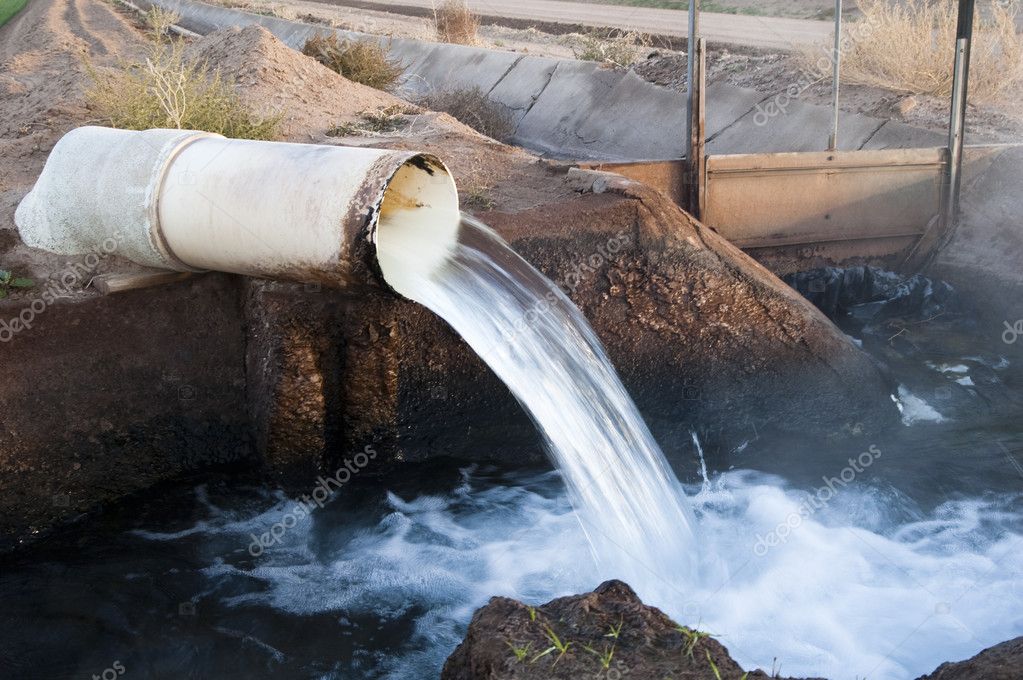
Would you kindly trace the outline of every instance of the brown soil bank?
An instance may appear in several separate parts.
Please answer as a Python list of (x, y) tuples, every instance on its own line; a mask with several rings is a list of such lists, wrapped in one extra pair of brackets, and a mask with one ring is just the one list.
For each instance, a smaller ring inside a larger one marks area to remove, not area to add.
[[(13, 226), (13, 209), (39, 173), (48, 151), (65, 131), (91, 120), (81, 94), (86, 79), (83, 56), (102, 68), (139, 53), (144, 42), (126, 18), (95, 0), (34, 0), (24, 14), (0, 31), (4, 62), (0, 75), (0, 159), (0, 266), (34, 278), (39, 286), (0, 301), (0, 320), (31, 315), (31, 326), (4, 339), (0, 378), (6, 390), (0, 424), (0, 542), (7, 547), (55, 523), (163, 480), (226, 462), (262, 463), (267, 472), (309, 474), (371, 444), (392, 462), (442, 455), (515, 461), (540, 454), (533, 426), (504, 387), (445, 324), (426, 310), (378, 289), (353, 294), (213, 273), (156, 289), (103, 297), (87, 285), (95, 273), (137, 270), (114, 253), (92, 258), (60, 258), (25, 247)], [(321, 143), (372, 144), (433, 152), (449, 162), (466, 196), (493, 208), (485, 217), (519, 252), (567, 290), (587, 315), (661, 441), (698, 426), (709, 440), (739, 441), (772, 426), (813, 437), (818, 446), (828, 437), (880, 428), (896, 418), (886, 383), (871, 361), (809, 304), (760, 266), (659, 195), (633, 182), (616, 184), (609, 193), (579, 195), (558, 171), (525, 153), (483, 138), (446, 116), (408, 109), (397, 132), (339, 139), (326, 134), (367, 107), (390, 106), (394, 98), (355, 85), (281, 45), (260, 28), (207, 37), (193, 47), (237, 84), (246, 100), (263, 114), (285, 109), (287, 139)], [(46, 287), (57, 286), (58, 300), (40, 307)]]
[[(625, 677), (646, 680), (704, 680), (715, 677), (726, 680), (777, 678), (759, 669), (745, 674), (721, 643), (711, 637), (680, 626), (659, 610), (643, 604), (629, 586), (619, 581), (608, 581), (587, 594), (559, 598), (534, 609), (509, 598), (496, 597), (475, 613), (464, 640), (446, 661), (441, 680), (550, 680), (576, 678)], [(918, 680), (1018, 680), (1023, 662), (1023, 637), (985, 650), (968, 661), (942, 664), (935, 672)], [(563, 657), (557, 649), (536, 660), (536, 655), (552, 646), (551, 632), (563, 643), (571, 643)], [(605, 665), (603, 654), (613, 647), (613, 654)], [(530, 650), (519, 659), (515, 650)]]

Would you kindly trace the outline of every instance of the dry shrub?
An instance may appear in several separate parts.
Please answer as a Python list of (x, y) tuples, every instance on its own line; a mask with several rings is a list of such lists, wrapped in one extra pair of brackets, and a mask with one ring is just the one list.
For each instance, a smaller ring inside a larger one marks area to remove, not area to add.
[(568, 41), (576, 59), (599, 62), (612, 66), (623, 68), (627, 68), (637, 61), (638, 54), (641, 46), (649, 46), (649, 39), (644, 35), (634, 32), (626, 32), (618, 30), (603, 33), (597, 30), (593, 30), (586, 34), (571, 36)]
[(303, 54), (312, 57), (349, 80), (381, 90), (389, 91), (395, 86), (404, 74), (405, 66), (397, 61), (390, 59), (385, 49), (379, 43), (366, 41), (340, 41), (334, 33), (311, 37), (303, 47)]
[(478, 32), (480, 22), (479, 17), (470, 10), (466, 0), (445, 0), (440, 6), (434, 8), (434, 17), (437, 39), (442, 42), (467, 45), (475, 45), (479, 43)]
[(172, 11), (164, 9), (154, 4), (143, 16), (143, 20), (146, 26), (152, 34), (154, 39), (159, 40), (168, 35), (172, 26), (176, 24), (180, 19), (180, 15)]
[(375, 110), (360, 112), (358, 121), (339, 124), (332, 127), (326, 131), (326, 135), (332, 137), (344, 137), (360, 135), (379, 135), (398, 131), (410, 124), (409, 116), (420, 112), (415, 107), (399, 104)]
[(255, 116), (244, 106), (232, 86), (224, 81), (217, 70), (211, 71), (205, 62), (188, 60), (184, 55), (183, 43), (177, 42), (167, 46), (154, 44), (144, 62), (123, 64), (115, 69), (99, 71), (90, 67), (89, 72), (93, 82), (85, 94), (89, 105), (101, 120), (111, 127), (136, 130), (155, 128), (170, 128), (200, 130), (243, 139), (274, 139), (279, 132), (280, 118), (262, 119)]
[(424, 96), (418, 103), (427, 109), (447, 113), (477, 131), (487, 136), (500, 141), (508, 141), (514, 132), (514, 123), (510, 112), (502, 105), (489, 100), (484, 92), (478, 87), (463, 89), (439, 90)]
[[(949, 0), (860, 0), (859, 4), (864, 16), (862, 20), (850, 26), (843, 37), (842, 80), (851, 84), (873, 86), (912, 93), (949, 96), (952, 88), (954, 52), (957, 23), (957, 2)], [(978, 12), (974, 29), (969, 90), (971, 101), (979, 102), (1000, 100), (1023, 83), (1023, 40), (1016, 30), (1016, 18), (1019, 8), (1018, 0), (1006, 3), (994, 2)], [(830, 60), (819, 53), (803, 55), (821, 76), (831, 76)]]

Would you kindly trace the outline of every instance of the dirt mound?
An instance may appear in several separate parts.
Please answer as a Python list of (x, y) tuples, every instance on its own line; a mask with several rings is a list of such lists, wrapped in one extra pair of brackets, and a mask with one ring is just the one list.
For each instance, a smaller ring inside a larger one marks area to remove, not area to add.
[(261, 116), (283, 115), (283, 136), (292, 141), (309, 141), (318, 137), (329, 127), (354, 118), (361, 112), (381, 109), (396, 105), (408, 105), (404, 101), (378, 90), (350, 81), (311, 58), (291, 49), (261, 26), (251, 25), (244, 28), (231, 28), (212, 33), (199, 40), (188, 48), (188, 56), (206, 61), (211, 68), (219, 70), (224, 78), (235, 85), (244, 102)]
[[(13, 219), (16, 205), (32, 186), (56, 141), (70, 129), (89, 122), (91, 115), (85, 104), (83, 92), (89, 83), (87, 63), (98, 68), (114, 66), (122, 59), (135, 59), (144, 52), (146, 40), (130, 20), (107, 3), (96, 0), (34, 0), (0, 30), (0, 267), (40, 281), (48, 275), (59, 277), (71, 262), (78, 263), (81, 258), (65, 258), (30, 249), (21, 244)], [(106, 260), (95, 273), (104, 273)]]

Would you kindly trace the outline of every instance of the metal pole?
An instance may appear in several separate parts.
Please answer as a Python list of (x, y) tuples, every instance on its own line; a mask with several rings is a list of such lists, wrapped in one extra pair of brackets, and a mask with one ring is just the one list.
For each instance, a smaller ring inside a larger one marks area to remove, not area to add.
[(968, 88), (969, 67), (975, 4), (975, 0), (960, 0), (959, 5), (954, 73), (949, 130), (949, 161), (947, 181), (946, 203), (944, 207), (944, 217), (949, 228), (956, 221), (958, 211), (961, 187), (961, 172)]
[(692, 158), (693, 149), (691, 144), (693, 130), (692, 125), (694, 109), (694, 101), (693, 86), (695, 70), (696, 41), (698, 32), (698, 24), (699, 0), (689, 0), (688, 13), (687, 65), (687, 115), (686, 156), (687, 160)]
[(695, 146), (693, 141), (696, 128), (694, 120), (698, 113), (694, 96), (694, 83), (699, 74), (696, 67), (697, 51), (697, 41), (699, 17), (699, 0), (689, 0), (688, 15), (687, 64), (687, 100), (686, 133), (685, 147), (686, 151), (686, 166), (684, 194), (688, 200), (688, 211), (693, 212), (698, 210), (698, 206), (693, 200), (698, 194), (698, 186), (699, 178)]
[(842, 0), (835, 0), (835, 19), (833, 61), (833, 125), (828, 147), (829, 151), (836, 151), (838, 146), (839, 114), (840, 69), (841, 51), (842, 9)]
[(959, 0), (957, 35), (953, 76), (948, 145), (946, 156), (947, 167), (942, 178), (940, 203), (934, 226), (930, 226), (906, 257), (904, 267), (916, 270), (924, 266), (951, 238), (957, 223), (961, 185), (961, 172), (964, 137), (968, 79), (975, 0)]
[(696, 219), (702, 219), (705, 205), (706, 171), (706, 154), (705, 150), (706, 138), (706, 39), (701, 37), (696, 40), (696, 50), (694, 84), (694, 115), (691, 121), (693, 132), (691, 136), (693, 152), (693, 158), (691, 165), (693, 176), (693, 197), (691, 203), (691, 212)]

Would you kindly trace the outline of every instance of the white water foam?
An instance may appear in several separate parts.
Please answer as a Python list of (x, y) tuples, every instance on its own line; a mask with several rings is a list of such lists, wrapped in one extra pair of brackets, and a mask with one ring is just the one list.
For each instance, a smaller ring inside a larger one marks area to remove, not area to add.
[(497, 235), (480, 223), (463, 217), (459, 242), (446, 265), (424, 269), (416, 249), (386, 235), (413, 230), (421, 216), (408, 210), (381, 219), (379, 250), (384, 277), (400, 283), (402, 293), (430, 309), (448, 322), (506, 384), (536, 423), (567, 486), (577, 517), (604, 572), (636, 585), (640, 595), (655, 602), (691, 585), (696, 577), (697, 550), (693, 530), (694, 522), (681, 488), (587, 321), (561, 290), (510, 249)]
[[(700, 524), (705, 567), (701, 581), (655, 603), (679, 622), (714, 633), (744, 667), (780, 668), (784, 676), (822, 676), (834, 680), (909, 680), (931, 671), (943, 661), (968, 658), (987, 647), (1023, 633), (1023, 537), (1019, 516), (1023, 494), (1003, 494), (948, 502), (926, 513), (893, 489), (855, 482), (844, 488), (825, 507), (805, 517), (807, 491), (789, 487), (783, 478), (750, 471), (732, 471), (687, 488)], [(238, 609), (268, 608), (303, 617), (328, 612), (348, 618), (369, 615), (412, 620), (412, 633), (404, 649), (375, 649), (374, 678), (436, 677), (444, 660), (462, 638), (473, 611), (498, 594), (538, 605), (556, 597), (588, 591), (610, 575), (588, 556), (588, 539), (552, 473), (488, 481), (466, 468), (462, 483), (451, 492), (405, 499), (389, 492), (383, 513), (352, 527), (349, 514), (316, 511), (253, 563), (223, 550), (229, 544), (243, 558), (250, 533), (259, 532), (291, 511), (293, 500), (280, 500), (243, 520), (239, 512), (212, 507), (192, 532), (139, 534), (150, 540), (189, 541), (201, 534), (209, 542), (208, 595)], [(769, 551), (758, 550), (762, 537), (795, 518), (801, 518)], [(240, 577), (250, 585), (244, 594), (219, 585)]]
[(909, 426), (922, 422), (943, 423), (946, 419), (942, 414), (921, 398), (917, 396), (904, 386), (900, 385), (898, 389), (898, 396), (892, 395), (892, 399), (899, 411), (904, 425)]

